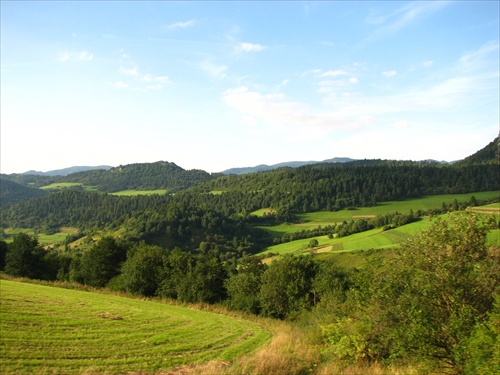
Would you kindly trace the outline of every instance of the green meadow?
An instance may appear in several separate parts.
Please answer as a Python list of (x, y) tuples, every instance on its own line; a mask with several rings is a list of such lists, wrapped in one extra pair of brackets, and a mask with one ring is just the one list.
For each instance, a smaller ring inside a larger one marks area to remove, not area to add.
[[(455, 199), (459, 202), (468, 202), (472, 196), (479, 200), (491, 199), (500, 196), (499, 191), (491, 191), (489, 192), (481, 192), (462, 194), (439, 195), (399, 201), (382, 202), (373, 207), (363, 207), (352, 210), (328, 211), (315, 212), (298, 214), (299, 223), (286, 223), (274, 226), (260, 226), (258, 227), (265, 230), (274, 238), (289, 233), (316, 228), (320, 225), (325, 226), (364, 218), (366, 219), (396, 211), (403, 213), (407, 213), (411, 210), (415, 211), (420, 210), (425, 211), (429, 209), (441, 208), (442, 203), (448, 204), (453, 203)], [(493, 214), (500, 214), (500, 203), (496, 203), (491, 205)], [(269, 212), (269, 209), (262, 209), (252, 213), (261, 217), (264, 212)], [(499, 211), (494, 211), (495, 207)]]
[(185, 366), (212, 361), (230, 361), (241, 356), (251, 354), (270, 340), (270, 334), (255, 323), (236, 317), (188, 307), (105, 294), (26, 283), (1, 279), (0, 287), (0, 359), (0, 372), (4, 374), (33, 374), (156, 373)]
[(152, 195), (157, 194), (162, 195), (167, 193), (167, 190), (163, 189), (158, 189), (160, 190), (125, 190), (117, 192), (111, 193), (110, 192), (111, 195), (122, 196), (128, 196), (147, 195)]
[(58, 183), (54, 183), (44, 186), (40, 187), (40, 189), (47, 190), (59, 190), (63, 189), (68, 188), (80, 187), (87, 191), (97, 191), (98, 188), (95, 186), (83, 185), (82, 183), (62, 182), (56, 182)]
[[(362, 232), (339, 238), (328, 238), (328, 236), (322, 236), (314, 237), (318, 242), (318, 246), (313, 249), (309, 248), (309, 243), (312, 238), (301, 239), (268, 247), (263, 250), (260, 254), (272, 253), (281, 255), (286, 254), (294, 254), (296, 255), (311, 251), (317, 254), (328, 253), (351, 252), (361, 250), (384, 249), (398, 247), (406, 240), (410, 237), (428, 228), (431, 224), (433, 219), (429, 218), (424, 219), (393, 229), (384, 231), (382, 228), (378, 228)], [(494, 229), (489, 232), (487, 236), (487, 244), (490, 246), (500, 246), (500, 229)], [(448, 214), (438, 216), (445, 219)]]
[[(351, 210), (343, 210), (335, 212), (322, 212), (306, 213), (297, 215), (303, 222), (328, 225), (333, 223), (347, 221), (381, 215), (396, 211), (403, 213), (407, 213), (411, 210), (415, 211), (420, 210), (424, 211), (441, 207), (442, 203), (449, 204), (453, 203), (455, 199), (459, 202), (468, 202), (473, 195), (478, 200), (483, 200), (495, 198), (500, 196), (500, 191), (491, 191), (489, 192), (479, 192), (463, 194), (438, 195), (398, 201), (392, 201), (379, 203), (373, 207), (364, 207)], [(498, 203), (495, 206), (500, 207)]]

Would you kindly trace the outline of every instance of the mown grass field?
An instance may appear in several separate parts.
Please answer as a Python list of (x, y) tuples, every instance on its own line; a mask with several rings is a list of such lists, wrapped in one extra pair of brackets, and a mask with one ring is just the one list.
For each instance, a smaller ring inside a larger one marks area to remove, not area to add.
[[(366, 219), (380, 215), (384, 215), (396, 211), (403, 213), (408, 213), (411, 209), (415, 212), (419, 209), (423, 211), (436, 208), (440, 208), (443, 202), (447, 204), (452, 203), (455, 199), (459, 202), (468, 202), (472, 196), (479, 200), (491, 199), (499, 196), (499, 191), (492, 191), (490, 192), (481, 192), (462, 194), (439, 195), (400, 201), (383, 202), (374, 207), (364, 207), (353, 210), (344, 210), (333, 212), (324, 211), (298, 214), (297, 216), (302, 223), (286, 223), (274, 226), (260, 226), (258, 227), (265, 230), (274, 238), (289, 233), (316, 228), (320, 225), (325, 226), (364, 218)], [(500, 214), (500, 203), (489, 205), (492, 209), (489, 211), (494, 214)], [(267, 209), (262, 209), (253, 213), (261, 217)], [(498, 211), (493, 210), (496, 207)]]
[(335, 212), (319, 212), (300, 214), (297, 216), (308, 224), (313, 223), (317, 225), (322, 224), (326, 225), (338, 222), (348, 221), (365, 217), (369, 217), (375, 215), (384, 215), (390, 212), (397, 211), (401, 213), (407, 213), (411, 210), (415, 211), (420, 210), (424, 211), (429, 209), (440, 208), (443, 202), (447, 204), (453, 203), (455, 199), (459, 202), (468, 202), (472, 196), (479, 200), (484, 200), (499, 197), (500, 191), (491, 191), (489, 192), (480, 192), (461, 194), (438, 195), (399, 201), (392, 201), (379, 203), (374, 207), (364, 207), (353, 210), (343, 210)]
[[(340, 238), (335, 238), (331, 239), (326, 236), (313, 237), (318, 241), (319, 245), (312, 250), (309, 246), (310, 238), (293, 241), (265, 248), (260, 254), (272, 253), (281, 255), (288, 254), (293, 254), (297, 255), (307, 252), (313, 251), (317, 254), (328, 253), (350, 252), (362, 250), (382, 249), (398, 247), (406, 240), (410, 237), (428, 228), (432, 224), (432, 219), (424, 218), (424, 219), (394, 229), (383, 231), (382, 227), (363, 232), (354, 234)], [(489, 232), (487, 236), (487, 246), (500, 247), (500, 229), (494, 229)], [(448, 214), (439, 216), (446, 219)]]
[[(64, 244), (68, 235), (77, 233), (79, 229), (72, 227), (62, 227), (58, 233), (48, 234), (40, 233), (36, 235), (40, 244), (44, 246), (49, 246), (60, 245)], [(12, 241), (15, 235), (22, 233), (25, 233), (31, 235), (35, 235), (35, 231), (31, 228), (6, 228), (4, 231), (5, 235), (5, 239), (8, 243)]]
[(63, 189), (68, 188), (80, 187), (87, 191), (97, 191), (97, 186), (95, 186), (83, 185), (82, 183), (62, 182), (57, 182), (59, 183), (54, 183), (44, 186), (40, 187), (40, 189), (45, 190), (59, 190)]
[(110, 192), (111, 195), (122, 196), (127, 196), (146, 195), (152, 195), (157, 194), (162, 195), (167, 193), (167, 190), (163, 189), (158, 189), (160, 190), (125, 190), (117, 192), (111, 193)]
[(156, 302), (20, 282), (7, 280), (0, 280), (0, 295), (0, 374), (38, 374), (151, 373), (183, 366), (212, 361), (230, 361), (243, 355), (251, 354), (270, 340), (270, 334), (253, 322), (226, 315)]

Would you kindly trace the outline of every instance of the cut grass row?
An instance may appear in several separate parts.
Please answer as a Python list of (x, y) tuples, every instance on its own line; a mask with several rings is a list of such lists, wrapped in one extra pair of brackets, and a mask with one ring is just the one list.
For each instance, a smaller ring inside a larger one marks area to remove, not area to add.
[(269, 341), (271, 335), (255, 323), (239, 318), (186, 307), (103, 294), (38, 285), (1, 279), (0, 329), (2, 333), (0, 340), (0, 373), (31, 374), (35, 373), (66, 374), (95, 373), (151, 373), (182, 366), (211, 361), (230, 361), (253, 352)]

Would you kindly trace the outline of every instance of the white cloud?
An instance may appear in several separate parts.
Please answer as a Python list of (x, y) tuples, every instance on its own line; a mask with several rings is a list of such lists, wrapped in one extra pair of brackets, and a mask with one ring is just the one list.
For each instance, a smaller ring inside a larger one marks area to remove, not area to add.
[(147, 82), (156, 82), (160, 84), (165, 84), (169, 82), (169, 78), (166, 76), (153, 76), (149, 74), (148, 74), (141, 76), (141, 80)]
[[(144, 74), (139, 71), (137, 67), (131, 68), (120, 67), (118, 70), (121, 75), (132, 77), (136, 82), (146, 82), (148, 86), (134, 87), (139, 90), (148, 89), (156, 90), (161, 89), (170, 82), (169, 76), (157, 76), (150, 74)], [(119, 81), (114, 87), (121, 88), (125, 88), (129, 86), (129, 84)]]
[(261, 45), (262, 44), (247, 43), (243, 42), (238, 44), (235, 49), (236, 53), (244, 53), (255, 52), (259, 52), (265, 49), (265, 46)]
[(251, 116), (255, 118), (259, 118), (273, 125), (282, 126), (292, 125), (292, 126), (309, 128), (313, 127), (327, 131), (337, 129), (348, 129), (359, 128), (371, 120), (366, 116), (359, 116), (355, 114), (350, 118), (346, 117), (342, 111), (335, 112), (331, 111), (318, 111), (303, 103), (286, 100), (285, 96), (281, 94), (271, 94), (265, 95), (255, 91), (251, 91), (246, 87), (240, 87), (238, 88), (226, 90), (222, 95), (224, 102), (229, 106), (240, 111), (246, 116)]
[(120, 67), (119, 70), (120, 73), (124, 75), (137, 76), (139, 73), (137, 68), (132, 68), (128, 69), (123, 67)]
[(190, 20), (188, 21), (184, 21), (173, 23), (167, 26), (167, 28), (172, 29), (185, 28), (194, 26), (196, 22), (194, 21), (196, 20)]
[(59, 62), (78, 61), (82, 61), (84, 62), (93, 60), (93, 53), (85, 51), (80, 51), (82, 52), (73, 53), (67, 52), (63, 52), (59, 54), (58, 59)]
[(393, 70), (389, 71), (385, 71), (381, 73), (384, 77), (392, 77), (396, 75), (397, 73), (397, 71)]
[(320, 74), (321, 77), (335, 77), (347, 75), (349, 74), (344, 70), (330, 70)]
[(128, 84), (124, 82), (120, 81), (118, 81), (113, 84), (114, 87), (120, 89), (127, 88), (128, 86)]
[[(239, 111), (244, 115), (272, 124), (309, 129), (313, 127), (321, 131), (358, 129), (372, 125), (387, 129), (419, 128), (425, 124), (431, 124), (424, 126), (436, 127), (435, 119), (439, 117), (438, 128), (447, 129), (458, 121), (464, 121), (464, 116), (457, 117), (456, 108), (471, 109), (485, 99), (491, 100), (498, 96), (499, 77), (497, 56), (498, 43), (489, 43), (473, 51), (465, 54), (449, 69), (440, 72), (432, 82), (424, 81), (409, 87), (401, 87), (390, 92), (367, 92), (360, 88), (353, 89), (359, 80), (346, 71), (346, 76), (338, 71), (309, 70), (303, 76), (312, 75), (314, 79), (313, 84), (317, 86), (317, 93), (324, 97), (320, 105), (313, 105), (306, 102), (292, 101), (283, 94), (277, 95), (269, 95), (243, 86), (225, 91), (222, 95), (223, 101), (230, 107)], [(381, 72), (385, 76), (395, 76), (396, 71)]]
[(76, 56), (76, 60), (81, 61), (91, 61), (93, 58), (93, 54), (85, 51), (83, 51), (77, 54), (79, 55)]
[(59, 54), (58, 61), (63, 62), (65, 62), (69, 60), (70, 58), (70, 54), (66, 52), (64, 52)]
[(199, 65), (202, 70), (206, 72), (210, 75), (216, 78), (225, 78), (228, 67), (224, 65), (216, 65), (207, 60), (205, 61), (204, 61)]

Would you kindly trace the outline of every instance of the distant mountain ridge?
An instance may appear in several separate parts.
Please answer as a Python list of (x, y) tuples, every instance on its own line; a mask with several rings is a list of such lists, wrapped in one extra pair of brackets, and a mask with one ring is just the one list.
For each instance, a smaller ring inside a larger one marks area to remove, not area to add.
[(35, 175), (44, 176), (66, 176), (70, 174), (75, 173), (82, 172), (90, 170), (97, 170), (101, 169), (104, 170), (108, 170), (112, 168), (111, 166), (103, 165), (99, 166), (74, 166), (66, 168), (55, 170), (48, 171), (44, 172), (32, 170), (22, 173), (23, 174)]
[(336, 158), (329, 159), (322, 161), (294, 161), (286, 162), (270, 165), (263, 164), (252, 167), (230, 168), (219, 173), (226, 174), (234, 174), (238, 175), (242, 174), (255, 173), (263, 171), (267, 171), (285, 167), (297, 168), (303, 166), (312, 164), (325, 163), (343, 163), (355, 161), (357, 159), (353, 159), (345, 157), (334, 157)]

